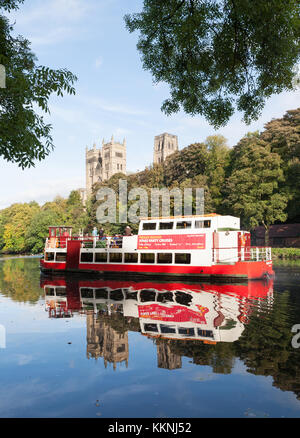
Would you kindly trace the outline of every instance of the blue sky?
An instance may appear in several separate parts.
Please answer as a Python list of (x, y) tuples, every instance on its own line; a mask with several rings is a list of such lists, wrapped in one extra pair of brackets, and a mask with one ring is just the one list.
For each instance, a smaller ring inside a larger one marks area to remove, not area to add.
[[(214, 129), (201, 117), (191, 117), (182, 112), (172, 116), (166, 116), (159, 110), (163, 100), (169, 96), (167, 84), (154, 85), (150, 73), (143, 70), (139, 54), (136, 48), (138, 33), (130, 34), (125, 28), (123, 17), (127, 13), (139, 12), (142, 7), (142, 0), (26, 0), (18, 11), (10, 14), (11, 21), (15, 22), (15, 32), (22, 35), (31, 41), (33, 52), (38, 56), (38, 64), (45, 65), (55, 68), (67, 68), (77, 75), (76, 96), (52, 97), (50, 103), (51, 116), (46, 119), (52, 124), (55, 149), (47, 159), (37, 164), (33, 169), (21, 170), (18, 166), (0, 159), (0, 210), (15, 202), (27, 202), (35, 200), (41, 203), (51, 200), (57, 195), (68, 196), (70, 190), (85, 186), (85, 146), (92, 147), (94, 142), (100, 147), (103, 137), (107, 142), (113, 134), (115, 139), (121, 141), (126, 137), (127, 147), (127, 171), (141, 170), (152, 162), (154, 136), (166, 132), (178, 135), (180, 149), (194, 142), (204, 141), (207, 136), (215, 133)], [(285, 93), (272, 97), (267, 103), (258, 121), (248, 126), (241, 122), (242, 114), (236, 113), (225, 128), (221, 128), (218, 132), (227, 138), (229, 146), (234, 146), (247, 131), (262, 130), (265, 123), (273, 118), (282, 117), (287, 110), (299, 107), (300, 97), (300, 90), (292, 93)]]

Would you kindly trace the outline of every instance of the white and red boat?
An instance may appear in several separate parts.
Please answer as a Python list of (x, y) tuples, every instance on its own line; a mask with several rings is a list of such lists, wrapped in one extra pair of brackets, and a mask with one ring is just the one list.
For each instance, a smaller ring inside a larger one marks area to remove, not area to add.
[(212, 214), (202, 216), (168, 217), (141, 219), (137, 235), (126, 236), (88, 237), (72, 236), (72, 227), (50, 227), (45, 246), (44, 257), (40, 262), (42, 272), (50, 273), (65, 272), (92, 273), (100, 275), (132, 275), (169, 276), (186, 277), (190, 279), (253, 280), (273, 277), (274, 273), (272, 268), (271, 247), (251, 247), (250, 232), (240, 230), (240, 221), (237, 217)]

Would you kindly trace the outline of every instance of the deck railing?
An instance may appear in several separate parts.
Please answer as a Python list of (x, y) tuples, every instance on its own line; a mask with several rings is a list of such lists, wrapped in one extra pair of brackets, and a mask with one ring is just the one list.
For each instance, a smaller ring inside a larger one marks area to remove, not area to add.
[(88, 236), (90, 237), (72, 236), (74, 237), (50, 238), (46, 239), (45, 249), (66, 249), (68, 241), (73, 240), (77, 240), (81, 241), (82, 248), (122, 248), (123, 244), (123, 236), (107, 236), (102, 238), (98, 236), (94, 237)]
[(220, 247), (213, 249), (213, 262), (218, 263), (227, 263), (239, 261), (268, 261), (272, 259), (271, 254), (271, 247), (236, 247), (224, 248)]

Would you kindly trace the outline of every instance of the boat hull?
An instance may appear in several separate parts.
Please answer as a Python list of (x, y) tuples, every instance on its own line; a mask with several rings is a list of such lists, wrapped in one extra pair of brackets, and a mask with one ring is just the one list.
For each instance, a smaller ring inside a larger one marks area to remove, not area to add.
[(219, 279), (233, 281), (244, 280), (254, 280), (271, 278), (275, 275), (272, 267), (272, 261), (244, 261), (231, 264), (218, 264), (210, 266), (193, 266), (155, 265), (139, 264), (135, 265), (129, 264), (107, 264), (79, 263), (78, 268), (69, 268), (65, 262), (60, 263), (48, 262), (41, 260), (40, 265), (42, 272), (47, 273), (87, 273), (99, 276), (134, 276), (169, 277), (203, 279), (215, 280)]

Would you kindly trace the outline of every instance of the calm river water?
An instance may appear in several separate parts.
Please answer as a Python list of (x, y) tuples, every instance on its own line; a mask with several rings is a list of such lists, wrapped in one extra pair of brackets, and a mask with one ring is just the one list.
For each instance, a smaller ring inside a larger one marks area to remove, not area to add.
[(0, 259), (0, 417), (120, 417), (181, 418), (216, 417), (300, 417), (300, 347), (300, 337), (291, 328), (300, 322), (300, 267), (288, 265), (276, 268), (275, 283), (252, 282), (247, 285), (205, 284), (182, 282), (92, 280), (88, 278), (40, 277), (38, 258)]

